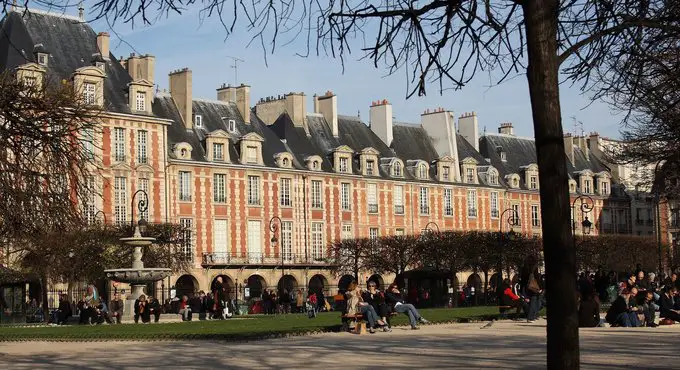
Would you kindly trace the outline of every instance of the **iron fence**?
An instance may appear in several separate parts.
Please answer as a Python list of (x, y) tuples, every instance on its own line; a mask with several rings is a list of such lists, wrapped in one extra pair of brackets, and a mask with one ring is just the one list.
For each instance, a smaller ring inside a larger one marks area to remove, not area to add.
[(202, 255), (202, 263), (204, 266), (223, 265), (270, 265), (274, 266), (290, 264), (296, 265), (300, 264), (323, 265), (328, 264), (327, 260), (319, 256), (315, 256), (302, 254), (286, 253), (282, 256), (270, 256), (260, 252), (231, 253), (229, 252), (209, 252)]

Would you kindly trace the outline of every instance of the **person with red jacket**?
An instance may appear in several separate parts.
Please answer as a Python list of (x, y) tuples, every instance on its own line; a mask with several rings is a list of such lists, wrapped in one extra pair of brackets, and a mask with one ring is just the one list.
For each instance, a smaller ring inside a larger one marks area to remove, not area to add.
[(525, 299), (517, 295), (512, 291), (509, 279), (504, 279), (502, 286), (501, 308), (500, 307), (501, 313), (506, 311), (508, 306), (516, 309), (517, 316), (519, 315), (523, 309), (526, 313), (528, 299)]

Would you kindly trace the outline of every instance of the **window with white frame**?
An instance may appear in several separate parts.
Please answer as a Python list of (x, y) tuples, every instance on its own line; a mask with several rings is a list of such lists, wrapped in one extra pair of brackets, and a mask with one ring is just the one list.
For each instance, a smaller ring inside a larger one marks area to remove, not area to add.
[(339, 162), (338, 171), (343, 173), (347, 173), (348, 172), (349, 164), (349, 160), (348, 158), (343, 156), (344, 157), (339, 157)]
[(125, 128), (114, 127), (114, 162), (124, 162), (125, 160), (126, 145), (125, 144)]
[(228, 131), (232, 133), (235, 132), (235, 120), (231, 119), (228, 122)]
[(191, 193), (191, 172), (187, 171), (179, 171), (178, 176), (179, 200), (182, 201), (191, 201), (192, 198)]
[(258, 176), (248, 175), (248, 205), (260, 205), (260, 177)]
[(222, 143), (213, 143), (213, 160), (216, 161), (224, 161), (224, 144)]
[(258, 159), (257, 148), (256, 146), (247, 146), (246, 151), (247, 149), (246, 156), (246, 161), (249, 163), (258, 163)]
[(467, 168), (466, 171), (466, 182), (469, 183), (475, 183), (475, 170), (472, 168)]
[(499, 216), (499, 193), (497, 192), (491, 192), (490, 195), (490, 214), (491, 218), (498, 218)]
[(127, 221), (127, 177), (114, 177), (114, 215), (115, 221), (117, 225), (124, 225)]
[(341, 183), (341, 202), (342, 210), (346, 211), (351, 210), (351, 185), (348, 183)]
[(444, 188), (444, 215), (447, 216), (452, 216), (453, 214), (452, 189), (448, 188)]
[(281, 221), (281, 248), (283, 255), (283, 259), (289, 261), (293, 259), (293, 221)]
[(366, 171), (365, 171), (367, 176), (373, 176), (374, 174), (375, 166), (375, 162), (372, 160), (366, 160)]
[(393, 187), (393, 191), (394, 213), (396, 214), (404, 214), (404, 193), (403, 186), (401, 185), (396, 185)]
[(136, 94), (136, 110), (139, 111), (146, 111), (146, 93), (144, 92), (138, 91)]
[(83, 97), (85, 104), (89, 105), (93, 105), (96, 104), (96, 84), (94, 83), (89, 83), (87, 82), (83, 84)]
[(322, 180), (311, 180), (311, 208), (322, 208), (323, 206)]
[(529, 179), (529, 188), (532, 189), (537, 189), (538, 187), (538, 177), (536, 176), (530, 176)]
[(226, 203), (226, 174), (213, 174), (213, 191), (214, 195), (213, 199), (215, 203)]
[(341, 239), (344, 240), (353, 239), (352, 226), (351, 224), (343, 224), (342, 227), (341, 235)]
[(428, 170), (426, 165), (421, 163), (417, 168), (417, 177), (420, 179), (427, 179), (428, 177)]
[(247, 220), (247, 245), (248, 261), (251, 263), (262, 262), (263, 253), (262, 252), (262, 230), (261, 221), (257, 220)]
[[(149, 196), (149, 200), (151, 197), (149, 185), (149, 179), (145, 178), (139, 178), (138, 181), (138, 190), (142, 190)], [(146, 205), (146, 209), (142, 212), (140, 213), (139, 218), (144, 220), (149, 221), (149, 211), (150, 205), (148, 202)]]
[(535, 227), (540, 227), (540, 221), (539, 206), (537, 205), (531, 205), (531, 214), (532, 226)]
[(392, 166), (392, 172), (394, 177), (403, 177), (403, 168), (401, 162), (397, 161), (395, 161)]
[(429, 189), (425, 187), (420, 187), (419, 192), (419, 204), (420, 214), (426, 215), (429, 214), (430, 210), (429, 203)]
[(96, 186), (96, 182), (94, 176), (87, 176), (85, 180), (85, 187), (86, 195), (84, 198), (84, 209), (83, 215), (88, 224), (94, 223), (95, 219), (96, 210), (95, 201), (96, 192), (95, 190)]
[(93, 129), (85, 129), (83, 135), (82, 143), (84, 152), (87, 159), (94, 159), (95, 155), (94, 140), (94, 134)]
[(203, 127), (202, 122), (202, 115), (197, 114), (195, 115), (194, 116), (194, 124), (197, 128), (201, 128)]
[(467, 193), (467, 201), (468, 217), (471, 218), (477, 217), (477, 192), (474, 190), (468, 190)]
[(513, 204), (512, 207), (513, 211), (513, 216), (515, 219), (515, 225), (519, 226), (520, 224), (521, 226), (521, 209), (519, 204)]
[(498, 183), (498, 174), (494, 171), (490, 171), (488, 174), (488, 183), (491, 185), (497, 185)]
[(147, 131), (143, 130), (137, 130), (137, 163), (142, 164), (148, 164), (147, 151)]
[(193, 260), (194, 253), (193, 250), (194, 243), (193, 236), (193, 218), (180, 218), (180, 225), (183, 229), (182, 252), (183, 256), (188, 260)]
[(279, 192), (280, 206), (292, 206), (291, 197), (291, 178), (280, 178), (280, 185)]
[(228, 244), (228, 236), (229, 232), (228, 225), (228, 221), (225, 219), (215, 219), (213, 223), (213, 253), (212, 258), (213, 262), (228, 262), (229, 258), (228, 251), (229, 251)]
[(322, 260), (324, 256), (323, 233), (323, 222), (311, 222), (311, 238), (312, 256), (314, 260)]
[(376, 213), (378, 212), (377, 189), (377, 185), (375, 184), (371, 183), (367, 184), (367, 194), (368, 212), (371, 213)]
[(584, 187), (583, 192), (586, 194), (591, 194), (592, 192), (592, 180), (590, 179), (584, 179), (583, 183), (584, 185)]
[(378, 239), (379, 235), (379, 228), (376, 228), (373, 227), (369, 228), (369, 239), (374, 240)]
[(405, 232), (403, 228), (396, 228), (395, 231), (395, 236), (404, 236), (405, 234)]
[(448, 166), (443, 166), (442, 169), (442, 180), (445, 181), (449, 181), (450, 179), (450, 167)]
[(609, 183), (608, 181), (602, 181), (601, 184), (601, 194), (604, 195), (608, 195), (610, 194)]

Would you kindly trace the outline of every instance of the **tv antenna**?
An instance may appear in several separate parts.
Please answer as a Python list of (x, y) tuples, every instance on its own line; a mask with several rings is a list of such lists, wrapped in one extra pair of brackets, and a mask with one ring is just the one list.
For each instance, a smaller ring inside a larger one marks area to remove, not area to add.
[(245, 60), (232, 56), (228, 56), (226, 57), (232, 59), (233, 63), (230, 67), (234, 69), (234, 86), (237, 86), (238, 84), (238, 63), (241, 62), (245, 62)]

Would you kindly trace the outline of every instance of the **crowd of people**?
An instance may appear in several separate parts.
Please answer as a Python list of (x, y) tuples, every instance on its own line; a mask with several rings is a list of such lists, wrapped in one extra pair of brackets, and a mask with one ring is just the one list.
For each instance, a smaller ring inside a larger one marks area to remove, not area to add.
[[(669, 276), (663, 277), (653, 273), (646, 274), (639, 264), (635, 272), (624, 274), (618, 274), (613, 271), (605, 272), (601, 266), (595, 273), (584, 272), (580, 275), (578, 283), (579, 293), (579, 326), (584, 327), (590, 327), (603, 326), (605, 322), (612, 326), (627, 327), (657, 327), (657, 312), (659, 324), (671, 324), (680, 320), (680, 297), (678, 293), (680, 286), (677, 273), (673, 273)], [(604, 320), (600, 319), (601, 304), (610, 304)]]

